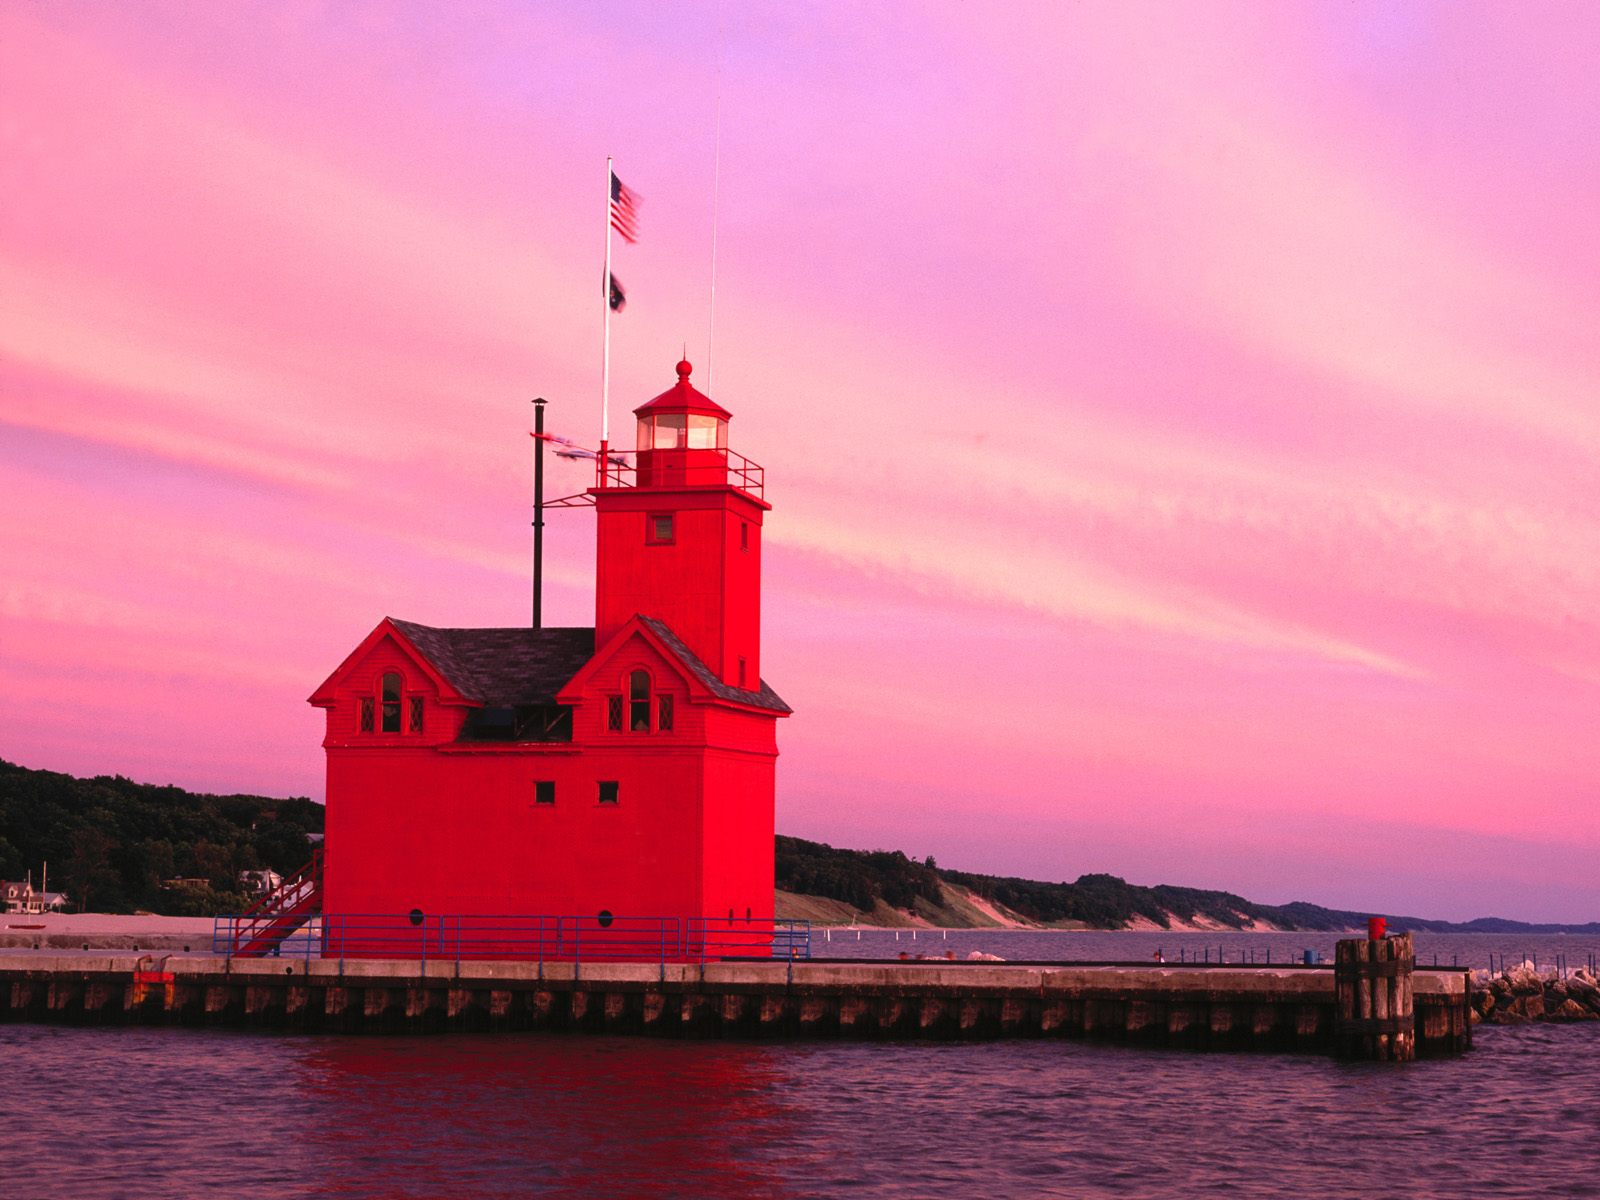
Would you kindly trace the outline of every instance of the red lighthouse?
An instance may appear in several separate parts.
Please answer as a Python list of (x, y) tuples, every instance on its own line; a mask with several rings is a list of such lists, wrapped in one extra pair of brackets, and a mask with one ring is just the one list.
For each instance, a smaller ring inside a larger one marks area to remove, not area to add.
[(385, 618), (309, 699), (327, 711), (327, 821), (321, 904), (325, 914), (483, 917), (509, 914), (604, 918), (643, 916), (771, 927), (774, 898), (773, 846), (776, 722), (791, 711), (760, 677), (760, 535), (765, 512), (762, 469), (728, 448), (729, 413), (690, 384), (691, 364), (680, 362), (675, 386), (639, 408), (637, 467), (601, 462), (590, 492), (598, 518), (595, 628), (438, 628)]

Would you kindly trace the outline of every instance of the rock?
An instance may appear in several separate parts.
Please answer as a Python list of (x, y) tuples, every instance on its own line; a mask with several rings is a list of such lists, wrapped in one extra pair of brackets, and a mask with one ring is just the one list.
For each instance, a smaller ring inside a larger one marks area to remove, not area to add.
[(1491, 990), (1474, 994), (1474, 1008), (1486, 1016), (1495, 1011), (1497, 1002), (1495, 993)]
[(1547, 1006), (1559, 1007), (1559, 1005), (1568, 999), (1568, 990), (1565, 984), (1557, 979), (1546, 984), (1544, 993)]
[(1528, 1019), (1535, 1020), (1544, 1017), (1546, 1009), (1542, 990), (1538, 993), (1522, 995), (1519, 999), (1517, 1005)]
[(1524, 995), (1542, 994), (1545, 986), (1544, 980), (1530, 962), (1525, 962), (1505, 972), (1505, 977), (1513, 992)]
[(1528, 1023), (1528, 1017), (1513, 1008), (1503, 1008), (1496, 1011), (1492, 1019), (1494, 1024), (1505, 1025)]
[(1579, 1002), (1593, 1006), (1600, 1002), (1600, 987), (1597, 987), (1592, 979), (1583, 978), (1584, 973), (1580, 971), (1569, 977), (1566, 983), (1566, 989), (1569, 997)]
[(1549, 1015), (1548, 1019), (1566, 1021), (1594, 1020), (1600, 1018), (1584, 1006), (1568, 998)]
[(975, 950), (970, 952), (966, 957), (968, 961), (976, 961), (1001, 962), (1006, 960), (999, 956)]

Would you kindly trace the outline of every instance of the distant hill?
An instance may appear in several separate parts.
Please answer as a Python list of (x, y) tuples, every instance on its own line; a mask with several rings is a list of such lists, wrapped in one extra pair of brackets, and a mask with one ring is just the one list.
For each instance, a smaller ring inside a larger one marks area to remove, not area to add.
[[(66, 892), (73, 907), (113, 913), (143, 910), (172, 915), (202, 915), (238, 911), (249, 902), (236, 889), (240, 871), (265, 867), (286, 874), (309, 860), (308, 836), (323, 832), (323, 807), (305, 798), (199, 794), (108, 775), (87, 779), (0, 762), (0, 879), (19, 879), (48, 860), (50, 888)], [(1257, 904), (1231, 893), (1171, 886), (1142, 887), (1105, 873), (1057, 883), (942, 869), (931, 859), (917, 861), (898, 851), (857, 851), (781, 835), (776, 838), (776, 883), (779, 915), (834, 925), (1147, 929), (1336, 931), (1363, 927), (1369, 913), (1336, 910), (1305, 902), (1276, 906)], [(1386, 914), (1396, 930), (1501, 933), (1600, 933), (1600, 922), (1579, 925), (1531, 924), (1492, 917), (1459, 923)], [(161, 885), (175, 877), (197, 882), (178, 889)]]
[(1302, 901), (1278, 906), (1256, 904), (1230, 893), (1165, 885), (1144, 888), (1109, 874), (1087, 874), (1068, 884), (940, 869), (932, 858), (919, 862), (898, 851), (856, 851), (779, 835), (776, 847), (780, 915), (828, 924), (927, 925), (950, 927), (1016, 927), (1117, 929), (1339, 931), (1363, 928), (1369, 915), (1385, 915), (1395, 931), (1511, 933), (1600, 933), (1600, 924), (1533, 924), (1496, 918), (1451, 922), (1393, 914), (1337, 910)]
[[(87, 778), (25, 768), (0, 760), (0, 879), (19, 880), (31, 869), (37, 887), (42, 863), (49, 862), (49, 888), (65, 892), (73, 907), (113, 913), (143, 910), (172, 915), (204, 915), (239, 910), (249, 902), (238, 891), (239, 871), (266, 867), (286, 874), (310, 860), (309, 835), (323, 831), (323, 808), (306, 798), (276, 799), (250, 795), (217, 796), (137, 783), (120, 776)], [(195, 881), (179, 888), (162, 887), (162, 881), (178, 878)]]

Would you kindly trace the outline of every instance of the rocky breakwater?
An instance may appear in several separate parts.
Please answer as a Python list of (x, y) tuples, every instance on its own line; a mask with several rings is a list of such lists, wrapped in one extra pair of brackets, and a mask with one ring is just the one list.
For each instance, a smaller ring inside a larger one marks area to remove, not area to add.
[(1560, 976), (1556, 971), (1541, 972), (1529, 961), (1499, 972), (1475, 971), (1472, 976), (1471, 1004), (1475, 1020), (1495, 1024), (1521, 1024), (1535, 1021), (1564, 1022), (1600, 1019), (1600, 980), (1583, 967)]

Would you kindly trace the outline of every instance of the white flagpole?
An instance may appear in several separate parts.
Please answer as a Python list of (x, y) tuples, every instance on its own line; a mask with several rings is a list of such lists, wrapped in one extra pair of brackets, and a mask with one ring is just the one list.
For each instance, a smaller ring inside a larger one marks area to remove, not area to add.
[(614, 174), (612, 157), (608, 156), (606, 163), (605, 263), (602, 292), (603, 296), (604, 320), (602, 377), (602, 416), (600, 478), (603, 484), (604, 478), (607, 446), (609, 435), (608, 411), (609, 385), (609, 360), (611, 300), (612, 190)]

